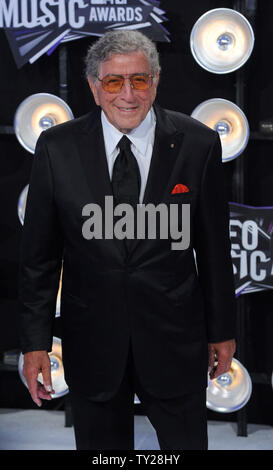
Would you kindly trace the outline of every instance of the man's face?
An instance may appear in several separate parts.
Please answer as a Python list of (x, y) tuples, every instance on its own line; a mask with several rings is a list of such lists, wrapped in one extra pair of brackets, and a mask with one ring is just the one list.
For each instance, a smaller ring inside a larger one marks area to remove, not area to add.
[[(116, 93), (110, 93), (104, 90), (100, 81), (97, 81), (96, 86), (89, 78), (89, 84), (93, 94), (96, 104), (100, 106), (103, 110), (111, 124), (123, 133), (127, 133), (139, 126), (145, 118), (155, 99), (158, 82), (158, 74), (153, 80), (152, 86), (146, 90), (140, 91), (132, 88), (129, 80), (126, 79), (120, 92)], [(141, 52), (134, 52), (129, 54), (115, 54), (111, 56), (109, 60), (102, 63), (99, 69), (99, 78), (101, 79), (110, 74), (129, 76), (136, 73), (142, 73), (151, 74), (151, 69), (148, 61), (145, 55)]]

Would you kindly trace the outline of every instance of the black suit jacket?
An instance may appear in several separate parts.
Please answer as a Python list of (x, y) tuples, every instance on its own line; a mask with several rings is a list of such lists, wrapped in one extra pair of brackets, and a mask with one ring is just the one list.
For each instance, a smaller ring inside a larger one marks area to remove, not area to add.
[[(191, 242), (188, 250), (171, 250), (171, 239), (132, 240), (128, 255), (122, 241), (115, 239), (86, 240), (82, 234), (83, 217), (82, 210), (87, 203), (97, 203), (104, 209), (105, 195), (112, 195), (99, 112), (94, 112), (43, 132), (37, 143), (29, 189), (22, 238), (19, 291), (21, 304), (22, 351), (51, 350), (57, 292), (62, 260), (63, 269), (61, 305), (62, 340), (65, 377), (69, 387), (98, 401), (107, 399), (113, 395), (121, 382), (126, 362), (129, 342), (131, 338), (136, 368), (142, 384), (152, 395), (163, 398), (171, 397), (198, 390), (207, 385), (207, 344), (235, 338), (235, 303), (228, 224), (229, 213), (224, 191), (221, 156), (221, 143), (217, 133), (188, 116), (155, 106), (157, 119), (155, 142), (143, 203), (164, 204), (191, 204)], [(190, 192), (172, 195), (172, 188), (179, 183), (187, 185)]]

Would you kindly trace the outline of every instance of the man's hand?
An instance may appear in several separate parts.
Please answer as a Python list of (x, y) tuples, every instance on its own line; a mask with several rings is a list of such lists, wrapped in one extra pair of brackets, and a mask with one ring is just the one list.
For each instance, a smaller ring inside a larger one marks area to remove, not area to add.
[(213, 343), (209, 343), (209, 375), (211, 380), (227, 372), (230, 368), (233, 356), (235, 352), (236, 347), (235, 340), (230, 340), (225, 342)]
[[(33, 351), (24, 354), (24, 359), (23, 374), (27, 382), (28, 388), (32, 398), (35, 403), (40, 407), (42, 404), (41, 399), (52, 400), (51, 394), (55, 393), (52, 388), (51, 375), (51, 371), (50, 360), (47, 351)], [(38, 375), (41, 371), (43, 379), (43, 386), (37, 379)]]

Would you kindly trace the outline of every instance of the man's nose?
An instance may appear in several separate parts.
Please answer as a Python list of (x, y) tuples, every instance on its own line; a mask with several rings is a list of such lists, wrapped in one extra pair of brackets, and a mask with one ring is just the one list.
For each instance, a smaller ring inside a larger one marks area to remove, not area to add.
[(123, 85), (120, 92), (121, 97), (127, 100), (131, 100), (135, 98), (134, 95), (134, 90), (131, 83), (129, 78), (125, 78)]

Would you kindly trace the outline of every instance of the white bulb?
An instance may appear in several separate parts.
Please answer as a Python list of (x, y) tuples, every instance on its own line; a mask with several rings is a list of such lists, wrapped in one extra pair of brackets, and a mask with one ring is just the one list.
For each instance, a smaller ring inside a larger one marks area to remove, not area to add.
[(36, 144), (41, 132), (51, 127), (69, 120), (73, 118), (73, 113), (67, 104), (57, 96), (45, 93), (38, 93), (30, 96), (23, 101), (16, 110), (14, 121), (14, 127), (16, 136), (23, 147), (31, 153), (34, 153)]
[(191, 116), (218, 132), (221, 140), (222, 148), (222, 158), (223, 162), (229, 161), (239, 156), (243, 151), (247, 145), (249, 138), (249, 125), (246, 117), (241, 109), (236, 104), (224, 99), (217, 98), (205, 101), (196, 107), (192, 113)]
[(220, 74), (228, 73), (237, 70), (247, 61), (251, 54), (254, 46), (254, 35), (252, 27), (246, 18), (240, 13), (234, 10), (226, 8), (222, 8), (209, 11), (200, 17), (192, 28), (190, 40), (191, 49), (193, 56), (199, 65), (209, 72)]

